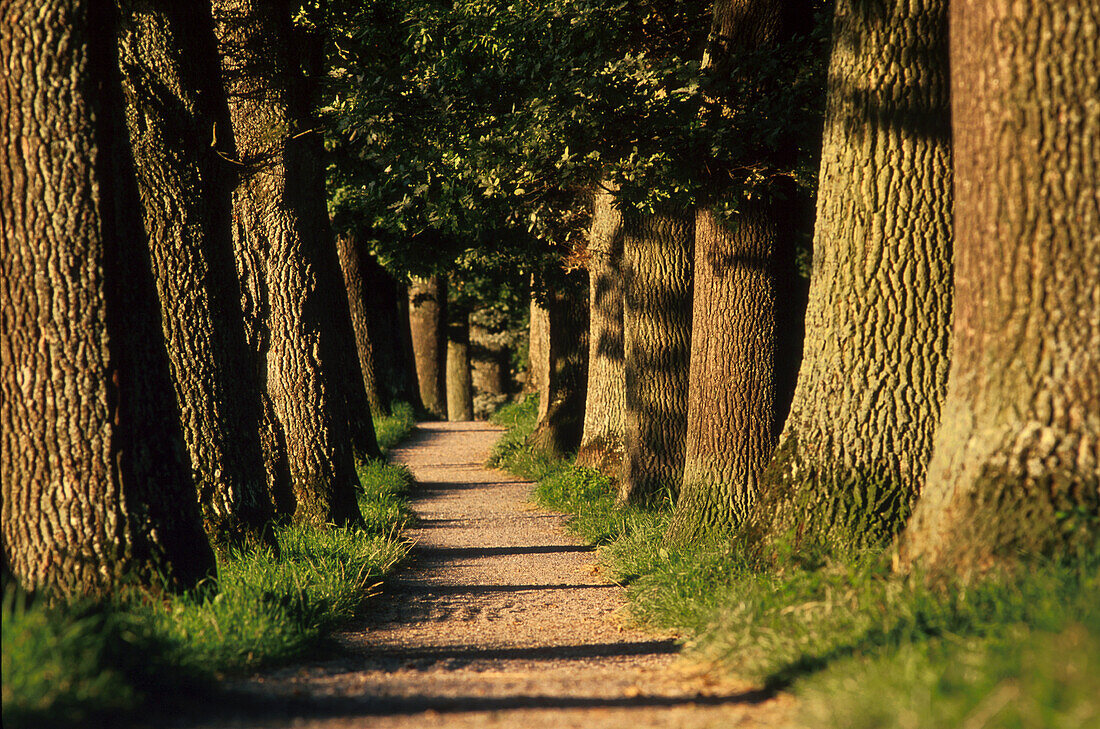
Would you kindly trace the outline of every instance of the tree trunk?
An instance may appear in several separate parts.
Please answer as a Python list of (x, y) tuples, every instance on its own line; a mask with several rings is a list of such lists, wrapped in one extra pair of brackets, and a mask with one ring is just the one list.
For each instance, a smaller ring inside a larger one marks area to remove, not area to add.
[[(771, 455), (780, 429), (777, 330), (779, 310), (777, 272), (791, 268), (787, 259), (793, 259), (793, 210), (786, 197), (741, 202), (739, 213), (729, 227), (704, 208), (696, 213), (693, 314), (684, 473), (679, 501), (666, 538), (671, 542), (692, 541), (707, 531), (731, 529), (741, 523), (755, 499), (759, 476)], [(703, 69), (717, 69), (720, 75), (740, 53), (755, 53), (775, 47), (791, 35), (786, 15), (811, 8), (777, 0), (716, 0), (713, 7), (712, 44), (703, 61)], [(737, 103), (734, 99), (720, 98), (722, 103)]]
[(411, 354), (406, 357), (403, 340), (409, 340), (409, 331), (406, 292), (382, 266), (373, 255), (366, 255), (361, 259), (367, 290), (372, 293), (367, 299), (368, 330), (371, 336), (376, 381), (385, 414), (391, 412), (393, 403), (401, 401), (419, 406), (415, 369)]
[(683, 473), (691, 326), (694, 221), (681, 215), (656, 215), (625, 220), (623, 266), (624, 305), (625, 443), (622, 481), (618, 499), (624, 503), (641, 503), (677, 493)]
[(351, 235), (337, 236), (337, 247), (355, 339), (358, 358), (363, 376), (364, 387), (371, 411), (376, 416), (384, 415), (389, 405), (384, 402), (379, 379), (379, 368), (372, 335), (371, 320), (372, 299), (375, 295), (369, 277), (367, 260), (371, 253)]
[(469, 351), (469, 315), (467, 310), (452, 303), (448, 304), (449, 323), (447, 329), (447, 355), (446, 368), (447, 410), (448, 420), (452, 422), (473, 421), (473, 409), (472, 386)]
[(179, 590), (214, 576), (213, 554), (205, 537), (175, 403), (147, 250), (141, 256), (141, 230), (118, 80), (113, 19), (99, 4), (58, 2), (6, 2), (1, 12), (0, 61), (9, 74), (0, 88), (0, 109), (5, 139), (0, 160), (0, 220), (4, 224), (0, 377), (0, 479), (3, 491), (3, 561), (24, 587), (100, 596), (130, 585)]
[(841, 0), (836, 7), (806, 331), (805, 352), (790, 412), (774, 456), (761, 480), (760, 506), (754, 513), (756, 535), (770, 539), (793, 535), (799, 548), (844, 548), (887, 541), (900, 528), (923, 481), (946, 379), (951, 309), (951, 183), (946, 38), (946, 0), (923, 0), (884, 6)]
[(436, 418), (445, 419), (447, 399), (445, 372), (446, 360), (446, 281), (441, 277), (435, 276), (427, 279), (414, 279), (409, 289), (409, 317), (420, 396), (426, 410)]
[(1023, 556), (1064, 558), (1092, 552), (1100, 538), (1100, 107), (1096, 102), (1100, 79), (1100, 6), (1085, 1), (983, 2), (960, 0), (952, 5), (952, 103), (955, 147), (956, 314), (948, 391), (927, 482), (905, 540), (910, 556), (932, 570), (968, 574)]
[(736, 527), (743, 519), (756, 496), (758, 475), (772, 454), (777, 435), (775, 363), (776, 347), (776, 289), (774, 260), (783, 223), (776, 202), (755, 204), (737, 216), (736, 228), (728, 228), (706, 209), (697, 212), (693, 319), (683, 485), (667, 538), (671, 541), (690, 541), (710, 530)]
[(624, 366), (622, 267), (623, 244), (622, 216), (613, 205), (613, 191), (600, 187), (595, 194), (593, 216), (588, 247), (590, 331), (586, 403), (583, 433), (576, 460), (578, 465), (596, 468), (616, 477), (621, 473), (624, 445), (624, 424), (626, 401)]
[(426, 412), (426, 408), (420, 396), (415, 354), (412, 339), (410, 299), (404, 287), (398, 286), (395, 291), (395, 295), (398, 314), (395, 325), (398, 334), (395, 353), (399, 356), (398, 365), (401, 369), (401, 382), (405, 383), (403, 387), (406, 394), (402, 399), (413, 405), (414, 410), (421, 413)]
[(473, 389), (474, 417), (484, 421), (508, 399), (508, 371), (506, 363), (505, 333), (494, 331), (494, 312), (485, 309), (472, 312), (470, 320), (470, 340), (471, 380)]
[(330, 238), (310, 128), (301, 128), (300, 100), (289, 63), (291, 33), (288, 3), (261, 3), (254, 0), (214, 0), (213, 9), (240, 175), (233, 197), (236, 252), (250, 342), (264, 364), (266, 387), (278, 425), (277, 436), (285, 445), (295, 501), (293, 519), (298, 522), (318, 524), (358, 522), (353, 448), (366, 448), (364, 429), (352, 426), (347, 385), (349, 364), (335, 322), (339, 275), (335, 250)]
[[(548, 314), (546, 307), (539, 304), (536, 299), (532, 296), (529, 315), (528, 338), (528, 363), (524, 387), (524, 392), (533, 393), (542, 393), (546, 385), (549, 366), (549, 348), (548, 337), (549, 333)], [(539, 419), (545, 415), (546, 403), (539, 401)]]
[(548, 294), (546, 317), (547, 368), (540, 396), (540, 410), (544, 410), (530, 439), (533, 448), (556, 457), (564, 457), (578, 448), (583, 427), (587, 369), (587, 340), (588, 324), (587, 309), (579, 276), (569, 276), (560, 287)]
[(270, 524), (273, 514), (259, 438), (261, 412), (260, 385), (246, 344), (233, 259), (228, 186), (209, 143), (210, 129), (226, 106), (219, 84), (210, 13), (163, 0), (121, 2), (121, 30), (118, 54), (135, 173), (155, 283), (160, 299), (160, 316), (187, 447), (209, 538), (218, 546), (274, 545)]

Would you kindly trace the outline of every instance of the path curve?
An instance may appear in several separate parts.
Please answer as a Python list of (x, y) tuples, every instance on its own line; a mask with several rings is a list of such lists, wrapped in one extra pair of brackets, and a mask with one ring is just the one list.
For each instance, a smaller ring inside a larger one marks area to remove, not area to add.
[(680, 665), (674, 641), (627, 627), (622, 589), (606, 579), (591, 548), (563, 532), (564, 516), (543, 510), (528, 502), (532, 484), (482, 467), (501, 431), (486, 423), (421, 423), (410, 439), (391, 452), (391, 460), (407, 464), (418, 481), (412, 501), (419, 523), (407, 533), (415, 543), (411, 563), (388, 582), (383, 593), (369, 603), (364, 619), (335, 637), (341, 649), (338, 656), (254, 677), (233, 686), (237, 708), (209, 727), (409, 728), (413, 727), (597, 727), (601, 728), (779, 726), (786, 722), (789, 703), (728, 682), (713, 681)]

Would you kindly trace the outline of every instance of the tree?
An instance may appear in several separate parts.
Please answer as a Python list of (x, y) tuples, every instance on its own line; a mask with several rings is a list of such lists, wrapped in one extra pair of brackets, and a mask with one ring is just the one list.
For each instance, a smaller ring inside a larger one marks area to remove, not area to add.
[(500, 312), (486, 304), (472, 312), (470, 317), (471, 377), (474, 394), (474, 416), (478, 419), (486, 419), (508, 400), (509, 395), (513, 388), (509, 351), (517, 332), (501, 328), (505, 318)]
[(408, 290), (409, 316), (420, 397), (426, 410), (437, 418), (445, 419), (447, 402), (446, 379), (446, 310), (447, 294), (446, 279), (439, 276), (428, 278), (414, 278)]
[[(358, 483), (354, 468), (355, 449), (369, 453), (366, 428), (356, 427), (353, 418), (369, 418), (369, 405), (348, 413), (351, 359), (345, 347), (355, 346), (350, 323), (338, 328), (337, 313), (344, 306), (337, 256), (329, 231), (316, 153), (306, 109), (308, 100), (292, 70), (290, 7), (287, 3), (262, 3), (249, 0), (214, 0), (213, 11), (235, 148), (225, 154), (238, 162), (239, 179), (233, 193), (235, 245), (250, 344), (262, 362), (274, 420), (274, 441), (284, 445), (293, 488), (295, 521), (319, 524), (356, 522), (360, 519), (354, 493)], [(268, 470), (280, 467), (269, 453)]]
[(1100, 279), (1100, 110), (1095, 97), (1100, 78), (1100, 47), (1094, 42), (1100, 23), (1100, 7), (1090, 2), (954, 2), (951, 9), (952, 130), (955, 143), (956, 303), (950, 378), (928, 478), (904, 541), (909, 557), (931, 570), (969, 575), (1020, 557), (1071, 557), (1096, 547), (1100, 533)]
[(103, 595), (130, 585), (178, 590), (191, 588), (214, 575), (213, 555), (205, 536), (179, 424), (147, 253), (141, 255), (142, 230), (119, 89), (114, 20), (101, 4), (55, 0), (51, 2), (8, 2), (0, 13), (0, 57), (9, 74), (0, 88), (0, 108), (6, 140), (0, 160), (4, 236), (1, 403), (0, 408), (3, 499), (3, 560), (24, 587)]
[[(707, 203), (696, 211), (693, 314), (683, 480), (678, 503), (667, 537), (673, 541), (692, 540), (708, 530), (734, 528), (742, 522), (755, 498), (760, 473), (772, 455), (785, 404), (782, 360), (791, 356), (780, 343), (781, 322), (792, 320), (800, 297), (790, 295), (794, 274), (794, 256), (808, 194), (797, 185), (803, 171), (816, 161), (816, 145), (807, 141), (819, 137), (820, 42), (815, 41), (814, 3), (767, 0), (719, 0), (714, 4), (711, 42), (703, 61), (704, 115), (710, 125), (722, 125), (741, 137), (737, 166), (756, 176), (739, 182), (733, 169), (723, 178), (712, 175)], [(722, 162), (710, 161), (707, 169), (722, 169)]]
[(586, 402), (583, 432), (576, 459), (578, 465), (597, 468), (614, 477), (620, 476), (624, 449), (625, 399), (622, 267), (623, 243), (622, 216), (614, 206), (613, 191), (602, 186), (597, 188), (594, 197), (592, 222), (586, 251), (589, 276), (589, 345)]
[(540, 368), (545, 377), (539, 379), (540, 414), (534, 431), (528, 441), (537, 450), (559, 457), (575, 452), (579, 444), (583, 426), (586, 386), (588, 317), (583, 292), (588, 283), (579, 270), (563, 275), (555, 271), (556, 278), (548, 280), (552, 274), (548, 271), (542, 283), (545, 290), (546, 304), (537, 308), (545, 310), (545, 354)]
[[(463, 305), (453, 299), (448, 302), (447, 311), (448, 319), (446, 329), (446, 359), (447, 419), (452, 422), (473, 421), (473, 395), (470, 356), (470, 339), (469, 310)], [(453, 285), (449, 290), (454, 291)]]
[(618, 499), (624, 503), (642, 503), (666, 494), (676, 495), (682, 477), (691, 331), (692, 274), (694, 235), (694, 221), (678, 212), (646, 215), (624, 214), (624, 242), (623, 265), (625, 413), (623, 470)]
[(815, 544), (841, 548), (888, 541), (904, 523), (923, 480), (944, 391), (949, 348), (948, 329), (951, 312), (951, 185), (945, 0), (884, 4), (840, 0), (835, 13), (804, 353), (791, 408), (774, 456), (762, 477), (753, 533), (768, 540), (792, 534), (804, 552)]
[(269, 524), (273, 514), (259, 438), (260, 384), (246, 344), (233, 257), (225, 163), (209, 146), (210, 132), (215, 123), (225, 128), (225, 101), (218, 82), (212, 23), (208, 8), (151, 0), (120, 3), (118, 56), (133, 167), (149, 251), (136, 254), (149, 257), (159, 299), (164, 341), (182, 420), (182, 426), (208, 535), (216, 545), (274, 543)]

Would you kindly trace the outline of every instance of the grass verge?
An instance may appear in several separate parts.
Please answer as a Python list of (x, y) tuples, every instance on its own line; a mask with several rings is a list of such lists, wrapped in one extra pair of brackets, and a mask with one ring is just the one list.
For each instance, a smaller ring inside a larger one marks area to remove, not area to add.
[(894, 574), (884, 554), (869, 552), (841, 561), (802, 560), (763, 569), (730, 537), (674, 548), (661, 544), (671, 508), (617, 510), (614, 504), (614, 483), (602, 474), (531, 453), (522, 441), (533, 428), (533, 414), (519, 408), (508, 414), (514, 425), (495, 451), (491, 463), (537, 481), (535, 495), (540, 504), (572, 515), (571, 529), (601, 548), (601, 557), (627, 586), (633, 616), (640, 624), (680, 631), (688, 652), (729, 672), (798, 694), (804, 726), (852, 729), (941, 729), (1075, 729), (1100, 726), (1100, 554), (1072, 566), (1046, 564), (1024, 574), (994, 578), (976, 584), (930, 587), (918, 577)]
[[(134, 712), (152, 698), (203, 685), (222, 676), (241, 673), (303, 657), (318, 648), (326, 632), (351, 618), (408, 551), (398, 534), (413, 519), (406, 496), (413, 479), (406, 468), (377, 461), (360, 467), (358, 501), (366, 528), (325, 530), (293, 526), (278, 528), (279, 556), (263, 551), (229, 553), (220, 557), (218, 593), (187, 594), (157, 601), (130, 597), (110, 604), (84, 602), (50, 605), (43, 600), (32, 602), (12, 588), (5, 591), (2, 609), (2, 718), (4, 727), (112, 726), (119, 716)], [(411, 411), (378, 421), (379, 439), (388, 449), (412, 429)]]

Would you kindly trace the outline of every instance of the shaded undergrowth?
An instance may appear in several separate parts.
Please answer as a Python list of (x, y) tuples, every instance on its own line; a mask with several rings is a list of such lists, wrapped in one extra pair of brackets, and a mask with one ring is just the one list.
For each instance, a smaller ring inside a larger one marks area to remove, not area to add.
[(849, 552), (843, 558), (787, 552), (779, 562), (760, 563), (759, 554), (732, 534), (711, 536), (691, 545), (669, 546), (661, 541), (672, 511), (668, 504), (652, 509), (616, 509), (614, 481), (599, 473), (533, 453), (522, 442), (532, 423), (513, 416), (516, 426), (494, 453), (493, 463), (539, 482), (534, 495), (542, 505), (571, 514), (571, 530), (601, 547), (602, 557), (628, 589), (633, 617), (641, 624), (680, 632), (687, 652), (719, 669), (798, 694), (805, 726), (853, 729), (966, 727), (1068, 729), (1100, 725), (1100, 554), (1071, 564), (1037, 563), (1029, 572), (993, 577), (974, 584), (929, 584), (919, 576), (896, 574), (885, 551)]
[[(319, 648), (327, 632), (354, 616), (408, 551), (399, 533), (413, 518), (407, 497), (413, 479), (406, 468), (377, 461), (360, 466), (358, 500), (365, 528), (323, 528), (287, 526), (277, 528), (279, 554), (264, 550), (230, 552), (219, 556), (217, 589), (155, 599), (139, 595), (118, 598), (109, 603), (86, 601), (50, 604), (46, 599), (33, 600), (12, 588), (5, 589), (2, 611), (3, 653), (3, 727), (110, 726), (152, 700), (200, 689), (216, 679), (298, 659)], [(377, 419), (380, 446), (388, 449), (409, 433), (414, 425), (410, 412)]]

